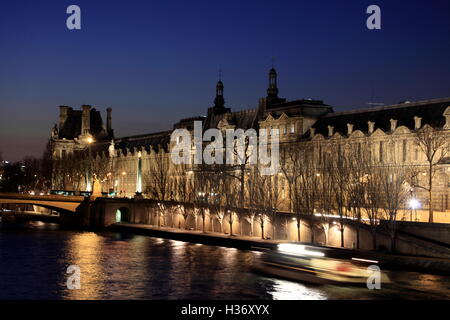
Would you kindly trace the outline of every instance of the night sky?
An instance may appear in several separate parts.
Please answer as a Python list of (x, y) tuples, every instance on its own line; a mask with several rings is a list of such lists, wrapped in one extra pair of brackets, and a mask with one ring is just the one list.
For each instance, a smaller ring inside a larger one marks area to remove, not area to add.
[[(54, 123), (58, 122), (59, 104), (79, 108), (81, 104), (91, 104), (104, 114), (107, 107), (113, 107), (113, 125), (117, 137), (168, 129), (180, 118), (204, 114), (213, 101), (220, 65), (223, 71), (226, 105), (234, 110), (257, 107), (258, 97), (266, 96), (267, 76), (273, 55), (279, 78), (280, 96), (290, 99), (307, 98), (322, 99), (337, 111), (366, 106), (368, 102), (396, 103), (405, 100), (418, 100), (450, 96), (450, 0), (417, 1), (381, 0), (249, 1), (204, 1), (70, 0), (45, 1), (1, 0), (0, 5), (0, 151), (7, 160), (17, 160), (27, 155), (40, 156)], [(366, 8), (372, 4), (380, 5), (382, 13), (382, 29), (373, 31), (366, 29)], [(66, 29), (66, 8), (72, 4), (80, 5), (82, 29), (74, 31)]]

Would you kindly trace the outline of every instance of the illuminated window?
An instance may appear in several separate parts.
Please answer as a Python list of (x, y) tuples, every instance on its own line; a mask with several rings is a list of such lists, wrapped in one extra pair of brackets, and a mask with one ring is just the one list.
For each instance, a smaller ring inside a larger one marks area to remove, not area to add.
[(293, 133), (295, 133), (295, 124), (291, 124), (290, 131), (291, 135)]

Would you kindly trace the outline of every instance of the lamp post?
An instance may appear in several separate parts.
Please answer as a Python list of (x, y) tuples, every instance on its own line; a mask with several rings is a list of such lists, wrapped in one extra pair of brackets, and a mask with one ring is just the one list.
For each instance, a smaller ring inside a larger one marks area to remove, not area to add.
[(114, 181), (112, 177), (112, 173), (110, 172), (108, 172), (106, 177), (107, 191), (107, 196), (110, 197), (114, 190)]
[(420, 202), (415, 198), (411, 197), (411, 198), (408, 202), (410, 209), (411, 209), (410, 220), (413, 221), (412, 216), (414, 210), (415, 215), (415, 219), (417, 222), (417, 214), (416, 210), (420, 207)]
[(141, 196), (142, 192), (142, 155), (140, 150), (138, 153), (138, 156), (137, 170), (136, 185), (136, 196)]
[(88, 145), (88, 163), (86, 175), (86, 191), (88, 192), (92, 192), (92, 171), (91, 146), (94, 141), (95, 140), (91, 137), (87, 137), (86, 141)]
[(126, 172), (124, 171), (122, 172), (121, 173), (122, 180), (121, 187), (121, 193), (123, 192), (125, 196), (125, 180)]
[(198, 195), (197, 200), (200, 206), (201, 211), (202, 215), (202, 227), (204, 233), (205, 231), (205, 207), (204, 207), (207, 202), (207, 194), (204, 192), (198, 192)]

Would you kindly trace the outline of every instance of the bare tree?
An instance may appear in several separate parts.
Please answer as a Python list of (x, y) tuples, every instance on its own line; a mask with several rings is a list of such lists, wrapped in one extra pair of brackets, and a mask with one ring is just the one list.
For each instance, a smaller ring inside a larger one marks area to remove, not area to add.
[[(249, 222), (252, 227), (252, 222), (253, 216), (252, 211), (247, 208), (237, 208), (237, 212), (236, 213), (238, 218), (239, 224), (239, 232), (242, 237), (244, 235), (243, 226), (244, 222), (247, 221)], [(251, 232), (252, 234), (252, 229)]]
[(242, 203), (240, 197), (241, 189), (239, 188), (239, 193), (238, 197), (236, 193), (237, 188), (236, 187), (234, 178), (229, 175), (225, 173), (221, 175), (222, 179), (221, 186), (222, 184), (222, 199), (223, 203), (222, 204), (224, 208), (225, 216), (228, 216), (228, 221), (230, 232), (230, 236), (234, 235), (233, 234), (233, 227), (235, 216), (234, 210)]
[(206, 233), (206, 209), (208, 201), (211, 196), (211, 184), (208, 178), (210, 174), (205, 170), (200, 170), (195, 173), (195, 189), (197, 193), (195, 202), (197, 209), (200, 214), (202, 218), (202, 231)]
[(36, 191), (35, 192), (42, 190), (41, 169), (41, 160), (37, 158), (31, 156), (27, 156), (20, 162), (24, 177), (22, 185), (22, 192)]
[(233, 137), (233, 142), (231, 146), (227, 146), (226, 151), (234, 156), (235, 163), (222, 165), (219, 171), (228, 176), (236, 180), (238, 184), (238, 197), (237, 206), (244, 209), (245, 193), (245, 185), (246, 175), (247, 169), (250, 164), (252, 157), (254, 157), (257, 150), (255, 150), (253, 144), (256, 141), (251, 141), (252, 139), (256, 139), (256, 136), (246, 136), (241, 128), (237, 130), (241, 130), (240, 135), (236, 137)]
[(51, 190), (52, 186), (52, 176), (53, 166), (52, 155), (51, 142), (49, 141), (46, 146), (42, 156), (41, 159), (41, 165), (40, 172), (41, 170), (40, 176), (42, 180), (42, 191), (47, 192)]
[(298, 203), (293, 198), (299, 193), (296, 192), (297, 180), (299, 178), (301, 167), (302, 166), (300, 152), (298, 152), (298, 146), (291, 144), (285, 144), (287, 145), (282, 145), (280, 167), (283, 174), (286, 180), (288, 188), (289, 210), (296, 214), (297, 228), (297, 240), (301, 242), (301, 236), (300, 232), (301, 226), (301, 211), (293, 205)]
[(382, 207), (388, 222), (388, 229), (391, 241), (391, 251), (394, 252), (395, 250), (396, 226), (397, 214), (400, 207), (405, 203), (408, 193), (409, 188), (408, 187), (409, 173), (407, 167), (389, 166), (384, 166), (376, 168), (375, 173), (380, 181), (381, 188), (380, 188), (382, 200)]
[(260, 172), (256, 165), (251, 167), (247, 174), (247, 206), (250, 212), (251, 218), (251, 228), (253, 233), (253, 223), (255, 219), (259, 222), (261, 230), (261, 238), (265, 240), (265, 224), (266, 220), (265, 211), (265, 205), (266, 189), (264, 185), (264, 179), (262, 179)]
[(360, 249), (360, 229), (362, 221), (362, 210), (365, 206), (365, 202), (368, 184), (368, 173), (371, 172), (370, 161), (368, 147), (365, 143), (357, 142), (349, 145), (346, 151), (346, 156), (349, 160), (348, 163), (349, 165), (347, 187), (346, 206), (349, 211), (356, 222), (356, 248)]
[(88, 168), (88, 158), (84, 150), (76, 150), (71, 153), (65, 156), (54, 159), (52, 165), (52, 178), (53, 182), (52, 184), (54, 189), (65, 190), (81, 191), (81, 187), (86, 179), (86, 175)]
[(227, 188), (224, 182), (225, 175), (218, 169), (209, 172), (208, 181), (211, 187), (210, 193), (210, 197), (208, 199), (208, 204), (210, 209), (211, 221), (211, 227), (214, 228), (214, 222), (213, 217), (216, 217), (220, 227), (219, 232), (223, 234), (223, 221), (225, 217), (225, 211), (223, 206), (224, 200), (226, 196)]
[(322, 195), (325, 201), (326, 189), (328, 181), (322, 179), (325, 174), (318, 169), (315, 163), (314, 150), (311, 145), (300, 150), (300, 158), (299, 175), (295, 183), (295, 190), (293, 194), (295, 207), (301, 213), (306, 216), (306, 221), (311, 233), (311, 243), (315, 242), (314, 230), (318, 222), (315, 215), (315, 211), (317, 203), (317, 199), (321, 190), (323, 193)]
[[(318, 220), (312, 213), (310, 220), (312, 221), (311, 228), (313, 228), (314, 224), (326, 224), (328, 220), (327, 215), (332, 213), (334, 205), (334, 182), (333, 164), (334, 166), (333, 158), (336, 155), (333, 155), (331, 150), (327, 145), (327, 148), (319, 148), (316, 161), (317, 165), (314, 170), (316, 177), (316, 193), (312, 195), (312, 198), (316, 200), (318, 210), (320, 214), (318, 218), (322, 218), (323, 221)], [(314, 230), (312, 229), (311, 241), (314, 242)]]
[(194, 185), (193, 173), (191, 169), (182, 164), (174, 167), (174, 180), (172, 186), (173, 191), (175, 195), (175, 200), (179, 202), (184, 203), (177, 206), (178, 211), (180, 212), (183, 217), (184, 221), (183, 226), (185, 229), (187, 226), (187, 220), (190, 215), (192, 215), (193, 207), (188, 203), (193, 203), (195, 198), (194, 193), (195, 192)]
[(265, 195), (263, 199), (263, 206), (269, 221), (271, 222), (272, 228), (272, 239), (276, 239), (276, 229), (278, 217), (278, 210), (280, 206), (281, 202), (281, 194), (279, 182), (279, 176), (276, 172), (274, 175), (263, 175), (260, 180), (264, 189), (264, 193)]
[(377, 250), (377, 233), (380, 220), (381, 216), (381, 212), (383, 203), (382, 194), (382, 183), (381, 178), (379, 174), (377, 174), (377, 170), (375, 166), (372, 166), (369, 174), (364, 178), (366, 182), (366, 192), (363, 206), (368, 217), (371, 231), (372, 234), (373, 250)]
[(149, 170), (144, 175), (144, 179), (146, 187), (146, 192), (154, 199), (163, 201), (168, 200), (169, 196), (170, 188), (169, 184), (170, 178), (170, 173), (169, 169), (170, 165), (170, 160), (166, 153), (160, 148), (159, 152), (152, 153), (152, 154), (149, 160)]
[[(149, 170), (143, 176), (146, 187), (145, 192), (151, 196), (151, 198), (162, 202), (168, 200), (170, 197), (170, 159), (168, 155), (163, 148), (159, 147), (152, 155), (149, 160)], [(161, 225), (161, 215), (164, 215), (165, 209), (162, 203), (157, 206), (157, 223), (160, 228)]]
[(438, 168), (438, 164), (446, 157), (449, 152), (450, 147), (448, 133), (446, 130), (442, 130), (434, 129), (430, 126), (427, 125), (416, 131), (415, 138), (416, 144), (424, 154), (427, 162), (427, 184), (425, 185), (418, 184), (414, 186), (424, 189), (428, 192), (429, 204), (429, 221), (431, 224), (434, 220), (433, 211), (433, 179)]
[(333, 201), (334, 209), (339, 217), (339, 227), (341, 242), (341, 247), (344, 247), (344, 236), (346, 213), (346, 205), (348, 202), (347, 198), (349, 194), (348, 190), (350, 174), (350, 163), (349, 155), (346, 155), (340, 143), (334, 143), (331, 147), (331, 151), (334, 156), (329, 158), (332, 165), (327, 167), (330, 170), (328, 174), (333, 182), (334, 187), (333, 194)]
[(314, 214), (318, 191), (318, 174), (316, 167), (314, 152), (314, 148), (312, 144), (302, 144), (304, 145), (294, 147), (289, 152), (287, 159), (286, 158), (288, 168), (284, 169), (282, 164), (282, 169), (285, 173), (286, 179), (290, 185), (289, 190), (293, 211), (296, 215), (297, 225), (297, 236), (299, 242), (301, 240), (300, 236), (301, 220), (302, 216), (306, 217), (306, 221), (311, 231), (311, 242), (315, 242), (314, 235), (314, 229), (317, 222)]
[(95, 178), (102, 183), (108, 181), (109, 177), (108, 175), (111, 171), (111, 163), (109, 159), (103, 154), (98, 154), (98, 155), (94, 157), (91, 164), (92, 168), (92, 173)]

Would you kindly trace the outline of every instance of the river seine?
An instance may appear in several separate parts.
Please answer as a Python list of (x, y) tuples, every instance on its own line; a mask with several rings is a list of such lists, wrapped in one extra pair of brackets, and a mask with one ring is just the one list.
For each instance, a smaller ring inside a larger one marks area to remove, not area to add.
[[(450, 277), (418, 273), (397, 271), (389, 274), (394, 283), (377, 290), (362, 288), (332, 286), (315, 286), (268, 277), (252, 272), (253, 260), (258, 259), (259, 253), (229, 248), (203, 245), (144, 236), (105, 232), (89, 232), (60, 230), (58, 225), (34, 222), (22, 225), (8, 225), (0, 223), (0, 299), (288, 299), (450, 299)], [(77, 265), (80, 269), (81, 289), (67, 289), (67, 268), (71, 265)]]

